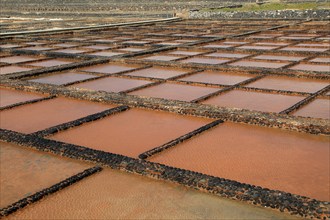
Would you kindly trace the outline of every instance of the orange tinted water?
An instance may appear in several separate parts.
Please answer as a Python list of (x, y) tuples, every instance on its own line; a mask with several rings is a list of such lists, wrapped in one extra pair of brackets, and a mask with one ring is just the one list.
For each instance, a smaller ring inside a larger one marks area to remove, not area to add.
[(40, 94), (24, 92), (22, 91), (18, 91), (10, 89), (0, 88), (0, 107), (2, 107), (18, 103), (28, 101), (44, 98), (45, 96)]
[(183, 85), (179, 84), (169, 83), (164, 83), (162, 84), (146, 88), (131, 92), (131, 93), (128, 94), (135, 95), (151, 97), (169, 99), (173, 100), (190, 101), (201, 97), (208, 94), (215, 92), (219, 90), (219, 88), (204, 87), (198, 86)]
[(329, 162), (329, 137), (312, 135), (248, 125), (229, 123), (219, 125), (215, 128), (151, 158), (151, 161), (221, 177), (269, 188), (307, 196), (318, 199), (330, 201)]
[(261, 79), (251, 83), (247, 85), (247, 87), (251, 87), (262, 88), (280, 90), (294, 91), (303, 92), (308, 92), (313, 93), (325, 87), (330, 84), (330, 81), (326, 82), (321, 80), (305, 79), (300, 79), (285, 77), (268, 77)]
[(143, 80), (137, 80), (124, 78), (110, 77), (106, 77), (108, 78), (104, 78), (77, 84), (73, 87), (100, 91), (115, 92), (120, 92), (134, 88), (152, 83), (151, 81)]
[(313, 71), (328, 72), (330, 71), (330, 65), (324, 65), (308, 64), (299, 64), (297, 65), (296, 65), (290, 68), (290, 69), (297, 70)]
[(118, 171), (106, 169), (100, 173), (94, 175), (83, 180), (68, 188), (62, 190), (58, 193), (52, 195), (37, 203), (35, 203), (11, 215), (8, 219), (72, 219), (74, 215), (74, 219), (234, 219), (296, 219), (295, 217), (257, 207), (203, 193), (177, 185), (151, 179)]
[(18, 63), (32, 61), (40, 59), (41, 58), (30, 56), (26, 56), (22, 55), (24, 56), (12, 56), (8, 57), (0, 58), (0, 62), (9, 63)]
[(1, 208), (5, 207), (25, 197), (43, 189), (51, 186), (90, 167), (90, 165), (56, 156), (32, 150), (3, 142), (0, 142), (0, 168), (1, 172), (0, 179), (0, 190), (1, 194), (0, 205)]
[(53, 59), (55, 60), (50, 60), (38, 62), (30, 63), (29, 65), (35, 66), (46, 67), (50, 67), (59, 65), (63, 65), (68, 64), (73, 62), (71, 61), (70, 61), (62, 59)]
[(300, 116), (317, 118), (330, 119), (330, 98), (318, 98), (313, 101), (300, 109), (297, 111), (293, 113), (293, 115)]
[(166, 79), (177, 76), (181, 75), (188, 72), (188, 71), (181, 70), (168, 68), (155, 67), (151, 67), (153, 68), (150, 68), (134, 71), (127, 74), (127, 75), (134, 76), (139, 76), (157, 78)]
[(203, 104), (210, 104), (225, 107), (241, 108), (245, 109), (261, 111), (270, 112), (279, 112), (285, 110), (306, 97), (300, 96), (291, 96), (287, 95), (266, 93), (247, 91), (234, 90), (215, 97), (213, 97), (203, 102)]
[(186, 81), (199, 82), (228, 85), (233, 85), (251, 78), (253, 77), (253, 75), (237, 74), (233, 74), (222, 72), (221, 72), (204, 71), (204, 72), (191, 75), (186, 77), (180, 78), (180, 80)]
[(90, 72), (103, 73), (110, 74), (117, 73), (121, 72), (135, 69), (137, 66), (122, 65), (110, 64), (103, 64), (101, 65), (93, 66), (81, 69), (83, 71)]
[(0, 128), (7, 129), (24, 133), (30, 133), (67, 122), (92, 114), (103, 111), (114, 106), (108, 105), (84, 101), (80, 101), (59, 97), (61, 98), (57, 98), (40, 102), (17, 107), (12, 109), (7, 110), (0, 112), (1, 120)]
[(32, 69), (32, 68), (21, 67), (17, 66), (7, 66), (5, 67), (0, 67), (0, 75), (7, 74), (15, 73), (19, 72), (28, 71)]
[(71, 72), (66, 72), (68, 73), (63, 73), (48, 75), (31, 79), (27, 81), (42, 83), (52, 84), (57, 85), (61, 85), (87, 79), (95, 78), (97, 76), (95, 76), (88, 74), (77, 73)]
[(211, 120), (168, 113), (153, 111), (134, 109), (132, 109), (127, 111), (90, 123), (56, 134), (49, 138), (56, 140), (88, 147), (108, 152), (120, 154), (133, 157), (138, 157), (138, 155), (146, 151), (159, 146), (200, 127), (212, 121)]

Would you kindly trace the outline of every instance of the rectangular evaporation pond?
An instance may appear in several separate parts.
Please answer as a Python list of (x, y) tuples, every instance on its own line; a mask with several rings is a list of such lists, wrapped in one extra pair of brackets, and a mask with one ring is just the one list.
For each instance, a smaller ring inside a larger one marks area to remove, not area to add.
[(234, 46), (235, 45), (231, 45), (219, 44), (208, 44), (201, 47), (206, 48), (230, 48)]
[(22, 67), (18, 66), (6, 66), (4, 67), (0, 67), (0, 75), (2, 75), (16, 73), (32, 70), (33, 68)]
[(255, 77), (255, 75), (242, 74), (232, 73), (223, 72), (207, 71), (203, 71), (205, 72), (198, 73), (185, 77), (178, 79), (181, 81), (198, 82), (216, 84), (229, 85), (233, 85), (249, 79)]
[(329, 72), (330, 70), (330, 65), (311, 64), (307, 64), (301, 63), (289, 68), (289, 69), (296, 70), (312, 71), (323, 72)]
[(173, 100), (188, 101), (188, 102), (209, 94), (210, 94), (219, 90), (219, 88), (215, 88), (198, 86), (194, 86), (181, 84), (169, 83), (164, 83), (162, 84), (142, 89), (128, 93), (131, 95), (136, 95), (150, 97), (160, 98)]
[(34, 150), (29, 150), (25, 148), (4, 142), (0, 142), (0, 168), (1, 172), (0, 185), (1, 198), (0, 203), (0, 208), (3, 208), (27, 196), (49, 187), (57, 183), (90, 167), (90, 165), (77, 161), (67, 159), (57, 156), (39, 152)]
[(203, 104), (207, 104), (216, 105), (222, 107), (240, 108), (245, 109), (260, 111), (267, 112), (280, 112), (292, 106), (298, 102), (304, 99), (306, 97), (301, 96), (285, 95), (279, 94), (258, 92), (237, 90), (234, 90), (211, 98), (203, 102)]
[(112, 49), (111, 48), (110, 46), (98, 45), (92, 45), (90, 46), (85, 46), (81, 48), (85, 49), (100, 50)]
[(26, 62), (33, 61), (41, 59), (41, 57), (29, 56), (22, 55), (18, 56), (13, 56), (0, 58), (0, 62), (12, 64)]
[(209, 64), (213, 65), (222, 64), (231, 61), (231, 59), (221, 58), (217, 58), (201, 57), (194, 57), (186, 59), (179, 61), (182, 63), (192, 63), (205, 64)]
[(88, 53), (88, 55), (100, 56), (109, 57), (115, 56), (117, 55), (121, 55), (125, 53), (116, 52), (106, 51), (100, 51), (98, 52)]
[(325, 136), (319, 136), (286, 131), (278, 129), (231, 123), (225, 123), (214, 128), (173, 148), (152, 157), (151, 161), (220, 177), (277, 190), (280, 190), (321, 200), (325, 200), (329, 201), (329, 194), (330, 184), (328, 180), (329, 176), (329, 138)]
[(154, 83), (152, 81), (144, 80), (139, 80), (123, 78), (113, 77), (106, 77), (108, 78), (103, 78), (91, 81), (76, 84), (72, 87), (78, 88), (92, 90), (98, 91), (115, 92), (121, 92), (152, 83)]
[(30, 63), (28, 64), (32, 66), (47, 67), (50, 67), (62, 65), (73, 63), (73, 61), (64, 59), (54, 59), (50, 60), (42, 61), (38, 62)]
[(175, 50), (177, 51), (169, 52), (168, 54), (176, 55), (180, 55), (191, 56), (198, 55), (205, 52), (198, 51), (194, 51), (182, 50)]
[(49, 137), (51, 139), (83, 146), (95, 149), (137, 158), (139, 154), (159, 146), (194, 130), (210, 122), (212, 120), (188, 116), (183, 116), (171, 113), (167, 113), (155, 111), (135, 109), (130, 109), (130, 110), (90, 123), (59, 133)]
[(236, 53), (228, 53), (218, 52), (214, 52), (216, 53), (207, 54), (203, 56), (215, 57), (228, 58), (243, 58), (248, 56), (252, 54)]
[(258, 80), (247, 85), (246, 87), (250, 87), (261, 88), (278, 90), (293, 91), (302, 92), (313, 93), (318, 91), (322, 89), (330, 84), (330, 81), (323, 80), (309, 79), (301, 79), (286, 77), (267, 77)]
[(315, 58), (309, 61), (310, 62), (317, 62), (326, 63), (330, 63), (330, 57), (319, 57)]
[(22, 45), (14, 44), (2, 44), (1, 43), (0, 48), (15, 48), (22, 47)]
[(307, 57), (288, 56), (274, 55), (260, 55), (258, 56), (253, 57), (253, 59), (267, 60), (271, 60), (288, 61), (299, 61)]
[(182, 75), (189, 72), (188, 70), (183, 70), (170, 68), (160, 67), (150, 67), (152, 68), (148, 68), (134, 71), (126, 74), (127, 75), (134, 76), (149, 77), (153, 78), (166, 79)]
[(284, 47), (286, 48), (282, 48), (279, 50), (286, 51), (296, 51), (311, 52), (324, 52), (328, 50), (328, 48), (320, 48), (304, 47)]
[(62, 49), (58, 50), (51, 51), (54, 52), (62, 53), (75, 54), (81, 54), (87, 52), (87, 50), (77, 49)]
[(74, 120), (109, 109), (115, 106), (111, 105), (107, 105), (85, 101), (81, 101), (65, 98), (61, 97), (57, 98), (40, 102), (17, 107), (12, 109), (6, 110), (0, 112), (1, 117), (1, 121), (0, 128), (7, 129), (23, 133), (31, 133), (64, 123)]
[(115, 64), (111, 64), (107, 63), (109, 64), (104, 64), (92, 66), (80, 69), (81, 71), (90, 72), (100, 73), (107, 74), (111, 74), (123, 72), (133, 70), (140, 67), (140, 66), (133, 65)]
[(291, 63), (287, 62), (272, 62), (254, 61), (246, 60), (242, 60), (230, 64), (228, 65), (234, 66), (251, 67), (269, 68), (280, 68), (289, 64)]
[(34, 47), (29, 47), (19, 48), (22, 50), (29, 50), (40, 51), (44, 51), (53, 49), (55, 48), (48, 47), (36, 46), (32, 46)]
[(119, 51), (132, 52), (137, 52), (149, 49), (146, 47), (147, 48), (132, 47), (127, 47), (125, 48), (115, 49)]
[(330, 119), (330, 99), (328, 98), (317, 98), (310, 103), (294, 112), (293, 115), (297, 116), (310, 117), (315, 118)]
[(174, 56), (160, 55), (151, 55), (153, 56), (148, 56), (141, 59), (148, 60), (163, 61), (171, 61), (182, 58), (183, 57), (178, 56)]
[(47, 75), (42, 75), (42, 76), (29, 79), (28, 81), (33, 82), (44, 83), (46, 84), (61, 85), (76, 82), (83, 80), (90, 79), (97, 77), (90, 74), (77, 73), (73, 72), (65, 72), (67, 73), (62, 73)]
[(12, 90), (14, 89), (9, 89), (1, 88), (0, 86), (0, 107), (3, 107), (15, 104), (22, 102), (30, 101), (44, 98), (47, 96), (39, 94), (35, 93), (31, 93), (22, 91)]
[[(73, 185), (68, 188), (61, 191), (46, 198), (41, 202), (32, 204), (24, 209), (9, 216), (9, 218), (18, 219), (72, 219), (72, 215), (77, 219), (181, 219), (284, 219), (296, 219), (296, 217), (271, 210), (261, 208), (226, 199), (209, 194), (199, 192), (185, 187), (136, 175), (129, 174), (115, 170), (105, 169), (105, 170)], [(96, 207), (102, 208), (102, 211), (94, 208)], [(80, 202), (72, 202), (78, 200)]]
[(238, 47), (238, 49), (242, 49), (253, 50), (272, 50), (278, 48), (278, 46), (265, 46), (249, 45), (245, 45), (247, 46), (242, 46)]

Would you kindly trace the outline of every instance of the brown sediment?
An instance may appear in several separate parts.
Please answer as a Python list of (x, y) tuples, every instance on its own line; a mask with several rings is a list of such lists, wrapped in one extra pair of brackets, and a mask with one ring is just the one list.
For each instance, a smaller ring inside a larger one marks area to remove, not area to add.
[(214, 53), (213, 53), (205, 55), (204, 56), (216, 57), (229, 58), (243, 58), (248, 56), (251, 54), (237, 53), (228, 53), (216, 52)]
[(0, 58), (0, 62), (8, 63), (12, 64), (14, 63), (18, 63), (32, 61), (40, 59), (41, 58), (31, 56), (27, 56), (21, 55), (23, 56), (13, 56)]
[(292, 67), (290, 67), (290, 69), (297, 70), (313, 71), (328, 72), (330, 71), (330, 65), (308, 64), (298, 64)]
[(154, 67), (151, 68), (143, 69), (131, 72), (125, 75), (135, 76), (150, 77), (155, 78), (166, 79), (184, 74), (188, 72), (187, 70), (183, 70), (170, 68)]
[(24, 133), (30, 133), (34, 132), (57, 125), (77, 119), (92, 114), (103, 111), (114, 106), (108, 105), (96, 103), (85, 101), (79, 101), (71, 99), (59, 97), (57, 98), (40, 102), (17, 107), (13, 109), (5, 110), (0, 113), (1, 117), (1, 122), (0, 127), (3, 129), (7, 129), (16, 131)]
[(276, 55), (258, 55), (260, 56), (253, 57), (253, 59), (270, 60), (288, 61), (299, 61), (307, 57), (288, 56)]
[(235, 66), (252, 67), (272, 68), (279, 68), (289, 64), (289, 62), (272, 62), (254, 61), (242, 60), (229, 64), (230, 65)]
[(302, 96), (296, 96), (277, 94), (257, 92), (247, 91), (235, 90), (211, 98), (203, 102), (203, 104), (210, 104), (225, 107), (241, 108), (245, 109), (261, 111), (268, 112), (280, 112), (290, 107), (296, 103), (306, 98)]
[(299, 51), (314, 52), (324, 52), (328, 50), (328, 48), (319, 48), (303, 47), (284, 47), (286, 48), (282, 48), (279, 50), (286, 51)]
[(329, 85), (330, 83), (323, 80), (307, 79), (301, 79), (285, 77), (267, 77), (258, 80), (247, 85), (247, 87), (263, 88), (268, 89), (281, 90), (290, 91), (305, 92), (312, 93), (316, 92)]
[(1, 182), (0, 186), (1, 192), (0, 207), (3, 208), (29, 195), (41, 190), (54, 184), (91, 166), (90, 165), (77, 161), (66, 159), (62, 157), (47, 154), (32, 150), (28, 150), (21, 147), (3, 142), (0, 142), (0, 168), (1, 172), (0, 181)]
[(147, 110), (132, 109), (88, 124), (87, 124), (56, 134), (48, 138), (72, 144), (84, 146), (108, 152), (120, 154), (137, 158), (139, 154), (168, 142), (180, 136), (198, 128), (210, 122), (212, 120), (186, 116), (181, 116), (169, 113), (151, 111)]
[(116, 92), (120, 92), (135, 88), (141, 86), (149, 84), (154, 82), (143, 80), (139, 80), (123, 78), (113, 77), (105, 77), (107, 78), (98, 79), (87, 82), (77, 84), (72, 87), (99, 91)]
[(99, 52), (89, 53), (90, 55), (103, 56), (109, 57), (123, 54), (124, 53), (116, 52), (105, 51), (101, 51)]
[(3, 107), (15, 104), (22, 102), (34, 100), (43, 98), (45, 97), (44, 95), (26, 92), (13, 90), (14, 89), (9, 89), (1, 88), (0, 86), (0, 107)]
[(73, 216), (78, 219), (247, 219), (297, 219), (296, 217), (260, 208), (234, 201), (213, 196), (180, 186), (125, 173), (118, 171), (107, 169), (91, 177), (87, 178), (72, 186), (39, 202), (32, 205), (8, 217), (8, 219), (72, 219)]
[(220, 58), (206, 58), (198, 57), (195, 57), (191, 58), (185, 59), (179, 62), (184, 63), (193, 63), (210, 64), (220, 64), (225, 63), (229, 61), (230, 61), (230, 59)]
[(315, 58), (309, 61), (310, 62), (319, 62), (326, 63), (330, 63), (330, 57), (319, 57)]
[(28, 71), (32, 69), (32, 68), (21, 67), (17, 66), (7, 66), (3, 67), (0, 67), (0, 75), (15, 73), (19, 72)]
[(229, 85), (233, 85), (251, 78), (254, 76), (252, 75), (251, 75), (235, 73), (217, 72), (209, 71), (203, 71), (205, 72), (195, 74), (185, 77), (179, 79), (179, 80), (195, 82), (200, 82), (218, 84)]
[(80, 69), (81, 70), (87, 72), (92, 72), (101, 73), (110, 74), (117, 73), (125, 71), (132, 70), (136, 68), (138, 68), (138, 66), (126, 65), (108, 64), (103, 64), (101, 65), (93, 66)]
[(330, 191), (329, 174), (329, 137), (303, 134), (262, 127), (248, 125), (228, 123), (217, 126), (217, 127), (175, 147), (151, 158), (151, 161), (221, 177), (268, 188), (280, 190), (321, 200), (330, 201), (329, 195)]
[(165, 61), (170, 61), (175, 60), (180, 58), (182, 57), (174, 56), (158, 55), (151, 55), (153, 56), (149, 56), (142, 59), (148, 60), (152, 60)]
[(46, 67), (50, 67), (60, 65), (69, 64), (73, 62), (71, 61), (70, 61), (63, 59), (52, 59), (54, 60), (50, 60), (38, 62), (31, 63), (28, 65), (35, 66)]
[(147, 88), (141, 89), (130, 93), (128, 94), (135, 95), (160, 98), (175, 100), (187, 101), (191, 101), (198, 98), (211, 93), (215, 92), (219, 90), (219, 88), (204, 87), (196, 86), (184, 85), (172, 83), (165, 83), (158, 85)]
[(317, 118), (330, 119), (330, 99), (328, 98), (318, 98), (313, 101), (305, 106), (304, 106), (293, 113), (293, 115), (300, 116)]
[(61, 85), (78, 81), (88, 79), (94, 78), (97, 77), (89, 74), (78, 73), (72, 72), (68, 72), (66, 73), (61, 73), (44, 76), (39, 77), (30, 79), (27, 81), (42, 83), (52, 84), (57, 85)]

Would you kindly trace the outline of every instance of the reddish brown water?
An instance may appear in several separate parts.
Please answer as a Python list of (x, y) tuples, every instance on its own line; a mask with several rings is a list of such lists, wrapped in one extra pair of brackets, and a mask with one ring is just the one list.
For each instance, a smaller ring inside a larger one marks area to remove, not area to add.
[(200, 82), (218, 84), (229, 85), (233, 85), (251, 78), (254, 77), (253, 75), (239, 74), (234, 73), (234, 74), (222, 72), (204, 71), (204, 72), (191, 75), (186, 77), (180, 78), (180, 80), (185, 81)]
[(247, 85), (247, 87), (264, 88), (269, 89), (282, 90), (291, 91), (306, 92), (313, 93), (325, 87), (330, 84), (330, 81), (326, 82), (321, 80), (307, 79), (301, 79), (285, 77), (267, 77), (262, 79), (261, 79), (251, 83)]
[(132, 70), (136, 68), (137, 68), (137, 66), (127, 65), (108, 64), (107, 64), (103, 64), (101, 65), (93, 66), (81, 69), (83, 71), (90, 72), (103, 73), (110, 74), (122, 72)]
[(164, 83), (159, 85), (139, 90), (130, 93), (128, 94), (135, 95), (151, 97), (169, 99), (173, 100), (190, 101), (201, 97), (208, 94), (215, 92), (219, 90), (219, 88), (202, 87), (198, 86), (183, 85), (179, 84), (169, 83)]
[(5, 67), (0, 67), (0, 75), (7, 74), (15, 73), (19, 72), (28, 71), (32, 69), (32, 68), (21, 67), (17, 66), (7, 66)]
[(74, 85), (74, 87), (79, 88), (101, 91), (114, 92), (120, 92), (138, 87), (144, 85), (146, 85), (152, 83), (151, 81), (143, 80), (137, 80), (124, 78), (110, 77), (106, 77), (108, 78), (104, 78), (86, 82)]
[(216, 52), (214, 53), (213, 53), (205, 55), (206, 56), (215, 57), (230, 58), (242, 58), (250, 55), (250, 54), (234, 53), (222, 53)]
[(135, 109), (133, 109), (90, 123), (62, 132), (50, 137), (52, 139), (88, 147), (108, 152), (120, 154), (133, 157), (138, 157), (138, 155), (146, 151), (159, 146), (200, 127), (210, 122), (212, 120), (193, 117), (184, 116), (168, 113)]
[(150, 77), (155, 78), (166, 79), (177, 76), (187, 73), (187, 71), (177, 69), (167, 68), (157, 67), (154, 67), (150, 68), (134, 71), (127, 74), (128, 75), (133, 76), (137, 76)]
[(220, 58), (215, 59), (214, 57), (214, 59), (210, 58), (202, 58), (198, 57), (194, 57), (192, 58), (191, 58), (180, 61), (182, 63), (192, 63), (209, 64), (222, 64), (227, 62), (231, 60), (230, 59)]
[(258, 55), (260, 56), (253, 57), (253, 59), (270, 60), (289, 61), (299, 61), (305, 58), (305, 57), (289, 56), (272, 55)]
[(27, 56), (21, 55), (23, 56), (12, 56), (8, 57), (0, 58), (0, 62), (8, 63), (12, 64), (13, 63), (20, 63), (25, 62), (32, 61), (40, 59), (41, 58), (31, 56)]
[(177, 185), (151, 179), (118, 171), (106, 169), (100, 173), (94, 175), (83, 180), (68, 188), (61, 190), (60, 192), (46, 198), (41, 202), (35, 203), (11, 215), (8, 219), (72, 219), (72, 215), (77, 219), (178, 219), (243, 219), (247, 220), (256, 219), (296, 219), (295, 217), (253, 206), (203, 193)]
[(72, 72), (68, 72), (66, 73), (62, 73), (49, 75), (31, 79), (27, 81), (37, 82), (40, 83), (44, 83), (58, 85), (62, 85), (64, 84), (76, 82), (82, 80), (89, 79), (97, 77), (89, 74), (76, 73)]
[(30, 133), (57, 125), (77, 119), (92, 114), (103, 111), (115, 106), (111, 105), (106, 105), (84, 101), (79, 101), (60, 97), (55, 99), (42, 101), (42, 102), (35, 103), (22, 106), (0, 112), (1, 118), (1, 122), (0, 127), (2, 128), (24, 133)]
[(0, 86), (0, 107), (2, 107), (18, 103), (28, 101), (44, 98), (45, 96), (40, 94), (24, 92), (22, 91), (16, 91), (16, 90), (1, 88)]
[(101, 56), (112, 57), (110, 56), (120, 55), (124, 53), (117, 52), (103, 51), (99, 52), (89, 53), (90, 55)]
[(307, 196), (318, 199), (330, 201), (329, 195), (330, 191), (329, 174), (329, 137), (304, 134), (254, 126), (230, 123), (225, 123), (186, 142), (151, 158), (151, 161), (221, 177), (273, 189), (281, 190), (292, 193)]
[(240, 60), (242, 61), (235, 62), (230, 64), (230, 65), (235, 66), (252, 67), (272, 68), (279, 68), (289, 64), (289, 62), (268, 62), (256, 61), (252, 61)]
[(310, 47), (323, 47), (328, 48), (329, 46), (329, 44), (322, 44), (316, 43), (318, 44), (314, 43), (300, 43), (295, 46)]
[(0, 168), (1, 172), (0, 181), (0, 189), (1, 195), (0, 204), (0, 208), (3, 208), (25, 197), (43, 189), (51, 186), (90, 167), (90, 165), (56, 156), (32, 150), (3, 142), (0, 142)]
[(293, 113), (293, 115), (300, 116), (317, 118), (330, 119), (330, 99), (328, 98), (318, 98), (300, 109), (297, 111)]
[(55, 66), (69, 64), (73, 62), (71, 61), (70, 61), (62, 59), (52, 59), (54, 60), (50, 60), (38, 62), (31, 63), (28, 65), (35, 66), (46, 67), (50, 67)]
[(312, 62), (319, 62), (326, 63), (330, 63), (330, 57), (319, 57), (315, 58), (309, 61)]
[(175, 60), (180, 58), (182, 57), (174, 56), (158, 55), (152, 55), (154, 56), (149, 56), (142, 59), (148, 60), (152, 60), (165, 61), (170, 61)]
[(297, 65), (296, 65), (292, 67), (290, 67), (290, 69), (297, 70), (313, 71), (328, 72), (330, 71), (330, 65), (308, 64), (299, 64)]
[(218, 96), (209, 99), (203, 102), (205, 104), (210, 104), (225, 107), (241, 108), (245, 109), (261, 111), (270, 112), (279, 112), (285, 110), (306, 97), (300, 96), (293, 96), (277, 94), (265, 93), (248, 91), (234, 90)]

